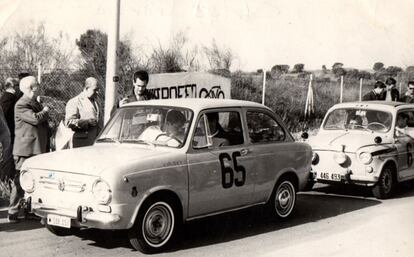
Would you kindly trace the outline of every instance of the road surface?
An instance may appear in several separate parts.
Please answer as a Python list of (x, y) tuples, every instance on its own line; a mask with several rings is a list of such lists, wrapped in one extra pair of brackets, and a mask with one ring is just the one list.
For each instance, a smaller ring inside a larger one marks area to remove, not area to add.
[[(177, 245), (167, 252), (158, 255), (163, 256), (299, 256), (373, 256), (377, 257), (406, 256), (414, 256), (414, 182), (404, 184), (395, 198), (388, 200), (376, 200), (368, 189), (318, 185), (315, 191), (299, 193), (294, 215), (287, 221), (279, 222), (266, 215), (263, 208), (257, 207), (191, 222), (184, 227), (184, 232)], [(7, 212), (3, 207), (0, 212), (0, 256), (125, 256), (144, 256), (140, 252), (134, 251), (127, 240), (125, 231), (103, 231), (91, 229), (80, 230), (77, 234), (64, 237), (57, 237), (49, 232), (36, 220), (27, 220), (17, 224), (7, 224), (6, 216)]]

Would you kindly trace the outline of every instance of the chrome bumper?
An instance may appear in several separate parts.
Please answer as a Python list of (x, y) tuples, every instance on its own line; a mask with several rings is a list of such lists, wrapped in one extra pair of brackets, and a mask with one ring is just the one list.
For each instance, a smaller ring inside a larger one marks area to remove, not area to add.
[[(42, 223), (46, 223), (47, 215), (50, 214), (58, 215), (68, 217), (71, 219), (71, 226), (76, 227), (82, 227), (104, 229), (123, 229), (121, 224), (117, 224), (122, 218), (117, 214), (107, 213), (93, 210), (91, 207), (83, 206), (78, 206), (77, 210), (70, 209), (66, 209), (59, 207), (50, 206), (46, 206), (40, 203), (31, 203), (31, 212), (38, 216), (42, 218)], [(30, 201), (29, 199), (26, 201)]]

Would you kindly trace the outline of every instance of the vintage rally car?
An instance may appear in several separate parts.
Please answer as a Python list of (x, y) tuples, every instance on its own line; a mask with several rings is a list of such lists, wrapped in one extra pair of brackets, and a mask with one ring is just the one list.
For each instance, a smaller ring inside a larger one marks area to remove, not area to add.
[(313, 147), (312, 168), (313, 179), (310, 183), (310, 188), (313, 182), (330, 183), (341, 183), (361, 185), (372, 187), (373, 194), (376, 198), (383, 199), (388, 198), (394, 193), (397, 183), (414, 178), (413, 154), (414, 136), (414, 105), (400, 102), (372, 101), (353, 102), (334, 105), (327, 113), (316, 136), (311, 137), (308, 142)]
[(307, 143), (295, 142), (279, 117), (263, 105), (247, 101), (207, 99), (175, 99), (171, 100), (154, 100), (127, 104), (118, 110), (110, 120), (92, 146), (47, 153), (28, 159), (23, 165), (20, 179), (29, 211), (41, 217), (42, 221), (51, 232), (60, 235), (69, 233), (74, 229), (82, 227), (116, 230), (128, 228), (130, 242), (134, 248), (143, 252), (155, 252), (165, 248), (172, 239), (180, 224), (190, 220), (260, 204), (268, 204), (270, 210), (276, 217), (285, 218), (290, 215), (295, 205), (297, 191), (305, 187), (311, 172), (312, 149)]

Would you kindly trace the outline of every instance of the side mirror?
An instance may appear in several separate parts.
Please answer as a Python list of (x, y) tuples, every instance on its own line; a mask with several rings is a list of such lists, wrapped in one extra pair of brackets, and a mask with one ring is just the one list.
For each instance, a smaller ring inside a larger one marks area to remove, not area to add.
[(309, 134), (306, 132), (304, 132), (301, 134), (301, 138), (304, 139), (308, 139), (309, 138)]

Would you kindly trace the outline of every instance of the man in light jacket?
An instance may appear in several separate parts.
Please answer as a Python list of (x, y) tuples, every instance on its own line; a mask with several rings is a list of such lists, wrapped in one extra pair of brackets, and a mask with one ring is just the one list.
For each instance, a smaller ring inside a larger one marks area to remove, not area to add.
[(99, 91), (98, 82), (96, 78), (90, 77), (86, 79), (83, 91), (75, 97), (69, 100), (66, 106), (65, 125), (74, 131), (72, 142), (73, 148), (92, 145), (98, 134), (103, 126), (103, 122), (100, 111), (99, 105), (96, 99)]

